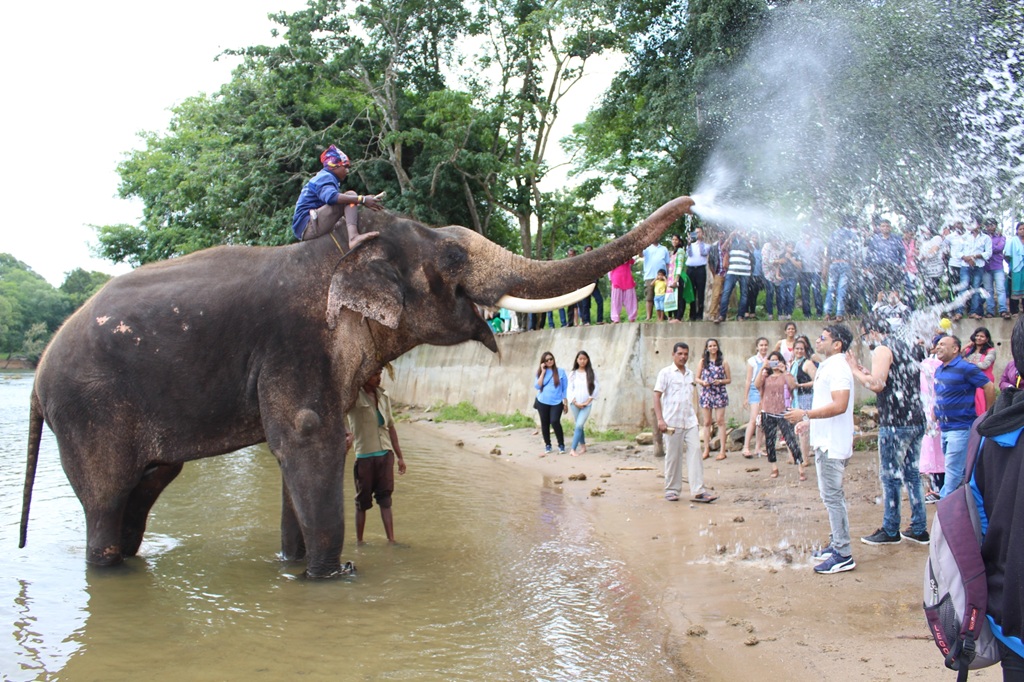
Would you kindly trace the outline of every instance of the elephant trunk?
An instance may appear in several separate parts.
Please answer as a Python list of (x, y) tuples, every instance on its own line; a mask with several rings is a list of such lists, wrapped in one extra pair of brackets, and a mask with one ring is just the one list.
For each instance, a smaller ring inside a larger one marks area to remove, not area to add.
[(557, 261), (535, 261), (509, 252), (472, 231), (461, 228), (444, 228), (465, 230), (461, 237), (469, 242), (469, 270), (462, 282), (474, 301), (492, 306), (504, 295), (532, 299), (543, 299), (555, 297), (581, 288), (592, 283), (654, 242), (682, 215), (689, 213), (694, 202), (689, 196), (681, 196), (666, 203), (627, 234), (601, 247), (574, 257)]

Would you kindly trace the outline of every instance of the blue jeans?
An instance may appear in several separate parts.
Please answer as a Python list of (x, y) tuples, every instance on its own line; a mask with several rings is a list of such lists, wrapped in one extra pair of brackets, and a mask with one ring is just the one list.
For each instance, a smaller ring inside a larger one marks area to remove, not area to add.
[(960, 269), (960, 285), (961, 291), (974, 290), (974, 292), (970, 299), (969, 313), (981, 315), (984, 311), (983, 309), (980, 295), (977, 290), (982, 288), (984, 270), (980, 267), (972, 267), (964, 265)]
[(739, 305), (737, 309), (738, 316), (742, 316), (747, 307), (748, 285), (749, 276), (743, 276), (732, 274), (726, 274), (719, 311), (719, 318), (724, 321), (727, 317), (728, 306), (731, 295), (734, 288), (738, 283), (740, 290), (740, 296)]
[(967, 453), (967, 447), (970, 428), (955, 430), (941, 430), (941, 441), (945, 464), (945, 478), (943, 486), (940, 492), (940, 497), (945, 497), (959, 487), (964, 478)]
[(596, 303), (597, 321), (598, 325), (603, 322), (603, 303), (604, 299), (599, 286), (595, 286), (595, 288), (591, 295), (581, 301), (577, 304), (578, 310), (578, 318), (582, 324), (591, 324), (591, 299)]
[(780, 316), (784, 315), (784, 310), (782, 286), (781, 282), (777, 284), (765, 278), (765, 289), (766, 293), (765, 302), (765, 310), (770, 319), (774, 314), (775, 307), (774, 303), (777, 303), (778, 312)]
[(797, 279), (784, 279), (781, 284), (781, 299), (779, 304), (780, 314), (793, 315), (795, 304), (795, 295)]
[[(566, 313), (564, 308), (563, 308), (558, 310), (561, 326), (562, 327), (566, 327), (567, 325)], [(547, 312), (547, 321), (548, 327), (554, 329), (555, 325), (553, 316), (553, 312)]]
[(816, 312), (820, 317), (823, 313), (823, 301), (821, 289), (821, 277), (819, 273), (815, 272), (801, 272), (799, 276), (799, 281), (801, 292), (802, 306), (804, 317), (808, 319), (811, 315), (811, 303), (812, 293)]
[(1007, 312), (1007, 298), (1005, 286), (1006, 280), (1006, 276), (1004, 271), (1000, 269), (995, 271), (985, 270), (983, 273), (983, 286), (988, 295), (985, 307), (987, 314), (992, 315)]
[(901, 488), (906, 485), (911, 513), (910, 529), (913, 534), (921, 534), (927, 530), (927, 521), (919, 465), (920, 449), (926, 427), (922, 424), (913, 426), (880, 426), (878, 433), (879, 461), (879, 473), (883, 491), (883, 529), (890, 537), (900, 533), (901, 513)]
[(845, 307), (844, 302), (849, 281), (851, 267), (849, 263), (841, 262), (833, 262), (829, 268), (828, 283), (825, 304), (825, 315), (831, 315), (834, 311), (837, 316), (844, 316)]
[(589, 404), (582, 408), (570, 403), (569, 408), (575, 424), (571, 449), (576, 450), (581, 444), (585, 445), (585, 441), (584, 426), (588, 418), (592, 408), (592, 403)]
[(830, 544), (840, 555), (847, 557), (851, 555), (851, 546), (848, 515), (843, 485), (844, 472), (849, 459), (829, 459), (827, 451), (815, 448), (815, 462), (819, 492), (828, 514), (831, 534)]

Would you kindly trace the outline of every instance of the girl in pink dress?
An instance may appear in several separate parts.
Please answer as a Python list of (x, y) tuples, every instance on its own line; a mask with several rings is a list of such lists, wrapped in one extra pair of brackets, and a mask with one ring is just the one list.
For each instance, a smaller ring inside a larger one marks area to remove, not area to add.
[(621, 307), (625, 306), (629, 322), (634, 322), (637, 317), (637, 303), (635, 285), (632, 269), (635, 260), (631, 258), (626, 262), (614, 269), (608, 274), (611, 281), (611, 322), (619, 323)]

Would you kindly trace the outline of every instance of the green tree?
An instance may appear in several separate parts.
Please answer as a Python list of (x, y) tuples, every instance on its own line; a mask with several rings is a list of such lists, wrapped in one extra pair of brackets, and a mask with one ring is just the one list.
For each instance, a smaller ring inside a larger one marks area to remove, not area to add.
[[(464, 125), (458, 147), (436, 144), (448, 132), (431, 111), (445, 91), (441, 74), (467, 27), (468, 13), (453, 0), (357, 3), (350, 8), (337, 0), (311, 0), (305, 10), (271, 17), (282, 27), (284, 42), (276, 47), (256, 46), (233, 52), (244, 59), (229, 82), (213, 96), (197, 95), (176, 108), (168, 132), (146, 134), (145, 149), (131, 153), (119, 167), (122, 196), (143, 199), (143, 219), (140, 225), (99, 227), (100, 255), (115, 261), (139, 264), (172, 257), (220, 243), (279, 244), (292, 240), (288, 226), (302, 183), (318, 170), (318, 153), (331, 142), (346, 150), (355, 162), (347, 186), (362, 193), (388, 191), (388, 207), (431, 222), (468, 224), (481, 231), (501, 226), (479, 183), (498, 181), (496, 174), (481, 170), (478, 155), (493, 146), (488, 126)], [(454, 96), (444, 103), (474, 123), (479, 115)]]
[(831, 215), (868, 206), (897, 211), (916, 221), (936, 220), (948, 211), (1007, 202), (1005, 188), (1020, 174), (1015, 154), (1023, 145), (1019, 122), (1020, 63), (1013, 39), (1023, 28), (1019, 3), (943, 2), (939, 0), (776, 2), (745, 0), (691, 0), (687, 2), (628, 0), (620, 5), (619, 24), (630, 57), (600, 106), (576, 132), (572, 143), (583, 152), (581, 170), (602, 173), (632, 206), (646, 210), (680, 191), (694, 191), (712, 168), (725, 168), (735, 175), (734, 188), (748, 200), (787, 213)]
[(487, 198), (512, 215), (519, 225), (521, 252), (528, 257), (542, 255), (544, 248), (546, 211), (544, 195), (539, 186), (548, 170), (547, 163), (552, 127), (573, 87), (584, 75), (587, 61), (615, 44), (615, 33), (604, 5), (569, 0), (482, 0), (476, 15), (477, 24), (486, 28), (486, 46), (479, 58), (477, 75), (470, 79), (472, 93), (498, 125), (502, 142), (492, 150), (500, 162), (497, 185), (482, 184), (491, 191)]
[(48, 335), (53, 333), (71, 312), (72, 308), (67, 298), (28, 266), (8, 254), (0, 254), (0, 331), (5, 332), (0, 339), (0, 352), (10, 353), (22, 351), (29, 331), (35, 324), (42, 324)]
[(58, 289), (66, 296), (72, 308), (77, 309), (89, 298), (111, 279), (110, 275), (101, 272), (87, 271), (81, 268), (77, 268), (66, 274), (64, 281)]

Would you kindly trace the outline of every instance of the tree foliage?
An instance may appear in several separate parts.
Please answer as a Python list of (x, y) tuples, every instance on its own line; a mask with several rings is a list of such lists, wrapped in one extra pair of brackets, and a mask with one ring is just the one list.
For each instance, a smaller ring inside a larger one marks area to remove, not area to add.
[(68, 274), (60, 289), (55, 288), (28, 266), (9, 254), (0, 253), (0, 353), (25, 353), (35, 360), (45, 344), (67, 317), (110, 278), (107, 274), (78, 269)]
[[(229, 82), (213, 95), (197, 95), (175, 108), (169, 130), (145, 134), (143, 149), (129, 153), (119, 168), (122, 196), (143, 200), (141, 224), (100, 226), (100, 252), (114, 262), (146, 263), (221, 243), (282, 244), (292, 239), (288, 227), (300, 186), (318, 169), (318, 154), (334, 142), (354, 159), (348, 187), (363, 193), (388, 191), (388, 207), (432, 224), (463, 224), (529, 257), (556, 257), (580, 234), (601, 235), (615, 219), (633, 223), (666, 200), (715, 181), (718, 166), (729, 169), (738, 193), (748, 201), (788, 215), (832, 216), (870, 206), (926, 223), (953, 210), (1009, 210), (1024, 189), (1021, 58), (1016, 42), (1024, 29), (1024, 10), (1009, 0), (981, 3), (958, 0), (613, 0), (596, 4), (572, 0), (366, 0), (310, 0), (304, 10), (272, 15), (279, 42), (231, 51), (242, 60)], [(550, 166), (553, 125), (573, 103), (573, 90), (595, 56), (613, 48), (626, 53), (626, 66), (570, 141), (585, 188), (542, 191)], [(591, 207), (605, 192), (620, 197), (612, 213), (600, 213)]]
[(795, 214), (829, 216), (870, 207), (901, 213), (914, 223), (934, 221), (954, 210), (990, 210), (1022, 174), (1013, 160), (1024, 135), (1019, 125), (1020, 61), (1012, 37), (1022, 30), (1020, 3), (947, 2), (943, 0), (774, 2), (747, 0), (701, 0), (649, 3), (639, 0), (621, 5), (631, 58), (600, 106), (578, 130), (573, 143), (583, 151), (583, 170), (602, 172), (644, 209), (682, 191), (693, 191), (713, 182), (712, 171), (729, 170), (736, 193), (747, 201)]
[(507, 236), (506, 226), (488, 197), (496, 192), (484, 185), (499, 182), (492, 155), (501, 145), (486, 114), (475, 109), (470, 98), (446, 88), (441, 75), (469, 27), (467, 10), (453, 0), (379, 1), (347, 5), (339, 0), (311, 0), (305, 10), (271, 16), (281, 28), (283, 41), (278, 46), (254, 46), (234, 52), (244, 58), (228, 83), (212, 96), (196, 96), (176, 108), (168, 132), (146, 134), (144, 149), (130, 153), (120, 167), (122, 197), (140, 197), (145, 209), (140, 226), (106, 226), (99, 228), (101, 254), (112, 260), (139, 264), (183, 254), (219, 243), (278, 244), (289, 242), (292, 211), (302, 184), (319, 169), (318, 154), (331, 142), (354, 158), (348, 187), (364, 193), (388, 191), (387, 206), (433, 224), (464, 224), (498, 240)]

